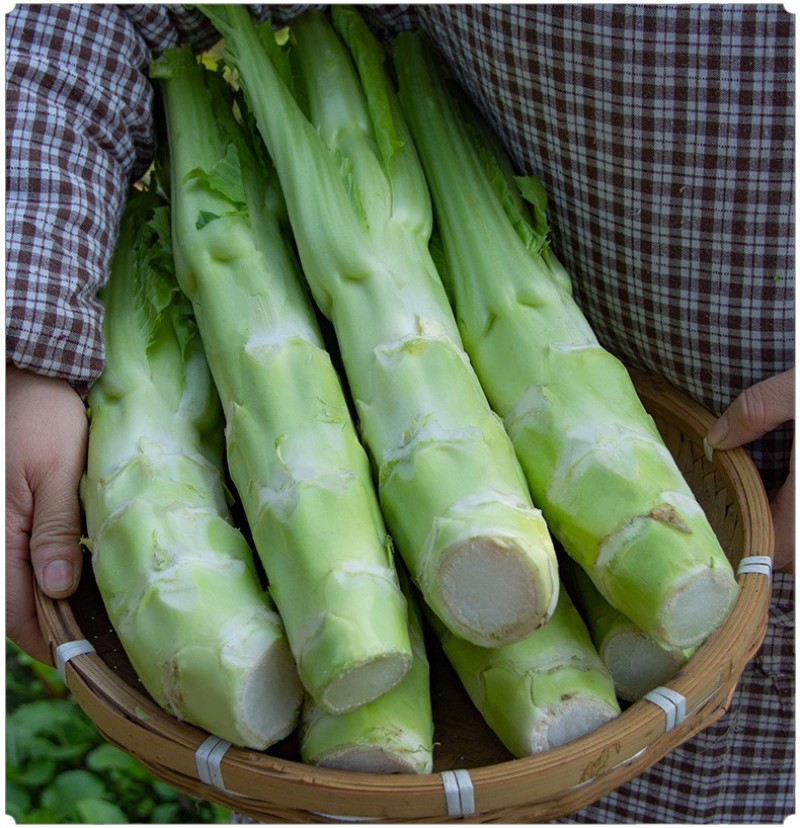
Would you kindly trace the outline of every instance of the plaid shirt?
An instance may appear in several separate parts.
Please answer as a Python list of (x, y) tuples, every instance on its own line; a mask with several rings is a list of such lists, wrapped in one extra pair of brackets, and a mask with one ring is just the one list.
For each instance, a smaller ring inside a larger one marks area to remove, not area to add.
[[(718, 414), (746, 387), (794, 364), (793, 19), (781, 6), (508, 5), (427, 5), (372, 7), (372, 22), (389, 30), (420, 25), (431, 33), (462, 81), (503, 138), (521, 172), (540, 175), (549, 191), (555, 249), (573, 275), (576, 296), (602, 342), (627, 364), (661, 374)], [(154, 153), (153, 92), (146, 71), (152, 53), (182, 40), (208, 46), (216, 35), (199, 13), (178, 5), (17, 5), (7, 18), (7, 360), (43, 373), (64, 376), (84, 390), (103, 368), (102, 307), (96, 296), (107, 275), (127, 183), (146, 168)], [(772, 487), (786, 476), (790, 430), (784, 427), (753, 446), (754, 457)], [(299, 6), (253, 6), (257, 17), (290, 18)]]
[[(413, 7), (462, 82), (504, 140), (520, 172), (539, 175), (548, 191), (554, 247), (573, 278), (575, 295), (602, 343), (626, 363), (664, 377), (718, 414), (747, 386), (794, 364), (794, 85), (794, 19), (781, 6), (673, 5), (459, 6), (442, 5)], [(755, 460), (766, 473), (779, 469), (768, 485), (785, 480), (790, 430), (786, 427), (753, 447)]]
[[(441, 5), (363, 7), (382, 31), (421, 26), (431, 34), (467, 90), (495, 126), (521, 173), (540, 175), (549, 193), (555, 250), (573, 275), (575, 294), (603, 344), (628, 364), (662, 375), (718, 414), (748, 385), (792, 366), (794, 357), (794, 21), (781, 5)], [(145, 170), (154, 153), (153, 91), (146, 72), (153, 53), (183, 40), (209, 46), (216, 36), (200, 14), (180, 5), (17, 5), (7, 16), (7, 126), (6, 261), (7, 362), (66, 378), (84, 391), (103, 368), (102, 307), (96, 295), (106, 279), (128, 183)], [(792, 431), (786, 426), (750, 447), (769, 488), (785, 479)], [(688, 810), (690, 804), (669, 772), (650, 796)], [(252, 6), (255, 16), (289, 19), (300, 6)], [(787, 800), (772, 795), (772, 804), (759, 797), (754, 813), (786, 814)], [(693, 755), (683, 785), (691, 785), (700, 757)], [(717, 771), (720, 763), (713, 750), (704, 754)], [(746, 800), (747, 774), (737, 781)], [(779, 733), (788, 733), (784, 714)]]
[(763, 646), (744, 670), (725, 715), (692, 738), (683, 743), (642, 774), (577, 813), (558, 821), (564, 823), (604, 824), (611, 823), (637, 824), (646, 823), (742, 824), (783, 823), (788, 816), (795, 813), (795, 763), (794, 576), (775, 572), (768, 630)]

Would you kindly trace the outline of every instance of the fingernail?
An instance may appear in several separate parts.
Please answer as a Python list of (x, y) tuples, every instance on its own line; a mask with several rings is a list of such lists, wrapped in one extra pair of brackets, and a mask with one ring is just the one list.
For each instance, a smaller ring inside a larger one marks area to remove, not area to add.
[(42, 573), (43, 587), (47, 592), (60, 592), (69, 590), (73, 587), (74, 579), (74, 567), (70, 561), (59, 559), (48, 562)]
[(711, 463), (713, 461), (713, 457), (714, 449), (706, 436), (703, 440), (704, 451), (706, 459)]
[(709, 450), (720, 447), (724, 442), (729, 430), (727, 417), (724, 414), (712, 424), (708, 431), (705, 439), (706, 449), (706, 454), (708, 455)]

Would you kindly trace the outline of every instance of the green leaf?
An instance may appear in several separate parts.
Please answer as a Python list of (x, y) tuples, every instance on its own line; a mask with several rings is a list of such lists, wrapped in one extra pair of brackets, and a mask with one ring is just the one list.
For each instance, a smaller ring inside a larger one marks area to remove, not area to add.
[(98, 773), (106, 771), (115, 771), (141, 779), (149, 777), (148, 773), (137, 760), (117, 747), (108, 743), (103, 743), (88, 753), (85, 760), (87, 768)]
[(63, 818), (73, 812), (80, 800), (91, 798), (101, 799), (107, 796), (107, 788), (101, 779), (93, 773), (83, 770), (67, 770), (56, 777), (47, 789), (43, 793), (41, 799), (42, 806), (58, 814)]
[(22, 807), (20, 803), (13, 801), (7, 800), (6, 805), (6, 815), (12, 818), (16, 824), (20, 824), (29, 823), (30, 821), (27, 817), (26, 808)]
[(231, 811), (223, 806), (216, 803), (204, 803), (211, 810), (211, 816), (208, 821), (220, 824), (231, 823)]
[(197, 230), (201, 230), (211, 222), (221, 218), (230, 217), (238, 217), (247, 218), (248, 214), (248, 210), (244, 209), (239, 211), (232, 211), (220, 214), (202, 210), (198, 211), (198, 217), (195, 226)]
[[(106, 743), (74, 701), (49, 698), (40, 700), (40, 694), (50, 692), (42, 688), (36, 668), (41, 665), (18, 651), (7, 642), (7, 685), (11, 677), (25, 693), (12, 697), (7, 694), (7, 743), (11, 748), (6, 757), (6, 814), (20, 824), (105, 824), (136, 823), (159, 824), (229, 822), (229, 811), (183, 795), (175, 789), (151, 776), (137, 761), (114, 746)], [(63, 790), (75, 788), (76, 777), (63, 775), (77, 759), (86, 766), (77, 778), (79, 793), (94, 792), (100, 796), (71, 797), (65, 811)], [(53, 759), (34, 755), (41, 751), (75, 753), (77, 757)], [(76, 739), (78, 744), (54, 745), (52, 739)]]
[(181, 793), (178, 790), (164, 782), (154, 779), (152, 783), (153, 794), (159, 799), (163, 801), (168, 801), (177, 800), (181, 797)]
[(385, 70), (386, 52), (369, 29), (361, 13), (354, 8), (346, 5), (334, 5), (332, 12), (334, 25), (350, 50), (360, 78), (381, 155), (387, 168), (389, 163), (397, 151), (403, 147), (403, 141), (399, 134), (385, 78)]
[(27, 695), (28, 702), (42, 696), (50, 698), (64, 698), (67, 694), (67, 689), (60, 674), (56, 668), (38, 661), (21, 650), (8, 639), (6, 639), (7, 691), (7, 698), (9, 684), (15, 684), (19, 675), (29, 676), (33, 674), (34, 682), (28, 682)]
[(160, 804), (153, 809), (151, 816), (150, 822), (154, 824), (172, 824), (180, 820), (175, 818), (179, 816), (180, 808), (178, 802), (167, 802)]
[(151, 63), (149, 69), (149, 76), (154, 79), (163, 78), (171, 78), (183, 71), (186, 66), (197, 60), (192, 52), (191, 48), (187, 47), (181, 48), (176, 48), (168, 49)]
[(54, 759), (40, 758), (32, 760), (19, 769), (11, 768), (7, 768), (7, 778), (10, 778), (27, 788), (31, 788), (42, 787), (48, 784), (56, 774), (58, 768), (58, 764)]
[(168, 272), (172, 270), (174, 266), (171, 239), (171, 212), (169, 207), (165, 205), (160, 205), (153, 210), (151, 223), (155, 236), (153, 241), (156, 248), (153, 254), (153, 260), (158, 261), (163, 269)]
[(36, 760), (68, 761), (78, 759), (83, 756), (88, 747), (86, 742), (80, 741), (75, 744), (71, 744), (67, 741), (60, 743), (47, 738), (36, 736), (27, 743), (27, 749), (30, 758)]
[(547, 213), (548, 198), (547, 192), (541, 180), (535, 176), (519, 176), (515, 178), (521, 195), (534, 209), (535, 222), (534, 229), (545, 236), (548, 232)]
[(83, 824), (101, 825), (108, 824), (127, 824), (129, 820), (124, 812), (116, 804), (100, 798), (86, 797), (75, 803), (74, 814), (79, 822)]
[(70, 700), (40, 700), (20, 706), (7, 718), (6, 729), (7, 760), (12, 767), (21, 768), (29, 759), (40, 758), (59, 760), (81, 757), (97, 739), (96, 731), (92, 724)]
[(231, 142), (227, 145), (224, 156), (220, 159), (208, 170), (197, 168), (188, 172), (184, 180), (199, 180), (215, 193), (223, 198), (236, 207), (237, 211), (246, 210), (246, 198), (239, 155), (236, 145)]
[(208, 224), (221, 216), (218, 214), (202, 210), (198, 212), (198, 217), (195, 225), (196, 229), (200, 230)]
[(6, 810), (14, 817), (17, 822), (21, 821), (18, 815), (24, 814), (31, 806), (31, 797), (25, 787), (13, 781), (6, 779)]
[(40, 824), (51, 825), (59, 823), (61, 820), (60, 816), (49, 809), (44, 807), (37, 807), (32, 810), (26, 815), (25, 820), (26, 824)]

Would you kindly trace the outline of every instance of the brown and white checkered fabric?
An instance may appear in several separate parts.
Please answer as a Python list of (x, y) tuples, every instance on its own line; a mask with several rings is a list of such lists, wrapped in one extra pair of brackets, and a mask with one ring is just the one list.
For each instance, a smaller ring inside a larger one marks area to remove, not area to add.
[[(549, 191), (555, 249), (573, 274), (576, 295), (603, 343), (626, 362), (666, 377), (717, 413), (747, 386), (792, 365), (794, 349), (794, 20), (782, 5), (466, 5), (365, 6), (373, 22), (391, 31), (416, 25), (427, 29), (504, 140), (521, 172), (540, 175)], [(95, 295), (108, 270), (125, 183), (146, 166), (153, 153), (152, 90), (145, 71), (152, 52), (184, 39), (207, 45), (215, 36), (198, 12), (178, 6), (17, 5), (7, 19), (7, 358), (14, 363), (87, 384), (102, 366), (101, 307)], [(783, 428), (752, 448), (771, 488), (786, 475), (790, 431)], [(301, 6), (253, 6), (257, 16), (291, 17)]]
[(776, 572), (767, 634), (763, 646), (746, 668), (738, 684), (728, 711), (722, 718), (677, 748), (643, 774), (570, 817), (558, 821), (568, 823), (704, 823), (741, 824), (781, 823), (795, 811), (795, 763), (794, 576)]
[[(602, 342), (628, 365), (645, 368), (668, 379), (718, 414), (748, 385), (792, 366), (794, 356), (794, 18), (781, 4), (466, 5), (363, 5), (373, 24), (389, 33), (417, 25), (428, 31), (461, 81), (505, 142), (520, 173), (539, 175), (549, 191), (554, 247), (573, 276), (576, 296)], [(96, 296), (108, 272), (126, 185), (146, 168), (154, 152), (153, 95), (146, 68), (153, 52), (182, 40), (208, 45), (215, 35), (199, 13), (180, 6), (91, 4), (17, 4), (6, 19), (6, 322), (7, 362), (69, 379), (84, 390), (103, 367), (102, 306)], [(776, 821), (793, 809), (793, 730), (792, 705), (793, 651), (786, 609), (776, 613), (767, 643), (743, 682), (731, 712), (721, 723), (585, 814), (593, 821)], [(751, 446), (768, 488), (785, 479), (793, 430), (786, 426)], [(257, 17), (291, 18), (302, 6), (252, 6)], [(784, 607), (792, 589), (776, 576), (776, 599)]]
[[(542, 5), (441, 5), (381, 10), (381, 16), (396, 25), (425, 27), (505, 142), (520, 172), (541, 176), (549, 194), (554, 246), (573, 276), (575, 294), (603, 344), (627, 363), (665, 377), (719, 414), (743, 388), (794, 364), (794, 18), (779, 5)], [(754, 447), (758, 464), (777, 471), (769, 486), (785, 479), (788, 427)]]

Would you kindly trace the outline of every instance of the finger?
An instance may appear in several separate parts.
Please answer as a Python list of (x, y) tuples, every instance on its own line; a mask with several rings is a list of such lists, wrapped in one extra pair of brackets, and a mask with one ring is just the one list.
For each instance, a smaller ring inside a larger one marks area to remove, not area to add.
[(6, 447), (6, 489), (5, 568), (6, 636), (31, 656), (45, 663), (52, 664), (50, 653), (40, 628), (34, 597), (34, 577), (30, 559), (29, 546), (33, 505), (33, 497), (26, 479), (17, 473), (18, 467), (14, 460), (14, 454), (18, 447), (12, 439)]
[(52, 664), (51, 654), (40, 629), (34, 598), (33, 586), (34, 580), (33, 572), (28, 556), (27, 535), (22, 536), (20, 543), (15, 544), (7, 534), (6, 559), (6, 635), (28, 654), (45, 663)]
[(727, 449), (744, 445), (794, 418), (794, 369), (791, 370), (774, 376), (747, 388), (711, 426), (705, 438), (712, 448)]
[(30, 538), (30, 553), (33, 570), (38, 583), (44, 593), (53, 598), (66, 598), (74, 592), (80, 579), (82, 558), (80, 543), (81, 512), (78, 491), (74, 488), (75, 472), (65, 469), (41, 484), (34, 494), (35, 506)]

